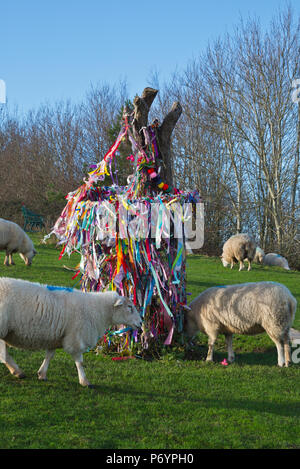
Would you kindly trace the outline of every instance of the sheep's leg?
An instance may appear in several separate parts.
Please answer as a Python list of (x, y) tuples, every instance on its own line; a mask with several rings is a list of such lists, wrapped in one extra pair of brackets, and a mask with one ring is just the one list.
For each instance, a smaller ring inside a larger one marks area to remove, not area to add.
[(231, 261), (231, 269), (233, 269), (234, 265), (234, 261), (232, 259)]
[(208, 342), (208, 352), (207, 354), (206, 361), (213, 361), (213, 357), (214, 345), (217, 338), (217, 334), (216, 333), (212, 333), (209, 335)]
[(12, 258), (12, 252), (10, 250), (6, 250), (6, 255), (4, 261), (4, 265), (9, 266), (11, 265), (15, 265)]
[(251, 262), (252, 261), (248, 260), (248, 271), (252, 270), (251, 269)]
[(291, 361), (291, 355), (290, 342), (289, 333), (287, 333), (284, 337), (284, 348), (285, 362), (285, 366), (288, 367), (290, 365)]
[(55, 353), (55, 350), (46, 350), (46, 355), (44, 360), (39, 370), (38, 371), (38, 379), (41, 380), (47, 380), (47, 372), (49, 365), (50, 361), (53, 357)]
[(245, 267), (243, 261), (239, 261), (240, 265), (239, 271), (243, 270)]
[(0, 341), (0, 362), (4, 363), (6, 362), (6, 358), (7, 354), (6, 345), (5, 341), (1, 340)]
[(285, 342), (284, 343), (284, 350), (285, 362), (285, 366), (288, 367), (291, 363), (291, 353), (290, 344)]
[(235, 355), (232, 346), (232, 334), (227, 334), (225, 335), (226, 345), (227, 343), (228, 360), (229, 362), (233, 362), (235, 358)]
[(278, 366), (282, 367), (285, 364), (284, 351), (283, 343), (279, 341), (277, 341), (275, 342), (276, 346), (278, 355)]
[(23, 372), (14, 361), (7, 351), (7, 347), (5, 342), (6, 341), (0, 340), (0, 361), (5, 364), (6, 368), (7, 367), (11, 374), (19, 378), (23, 378), (26, 376)]
[(214, 346), (216, 339), (215, 337), (209, 337), (208, 344), (208, 351), (206, 359), (206, 361), (213, 361), (213, 354)]
[(83, 357), (81, 353), (77, 353), (79, 354), (72, 354), (72, 356), (75, 361), (75, 363), (78, 373), (79, 382), (82, 386), (86, 386), (91, 388), (93, 387), (89, 382), (85, 374), (85, 372), (83, 366)]
[(284, 347), (283, 340), (278, 338), (276, 338), (270, 335), (271, 338), (275, 344), (277, 349), (278, 361), (278, 366), (283, 367), (285, 363), (284, 351)]
[(9, 256), (9, 265), (15, 265), (14, 260), (13, 262), (12, 254), (9, 254), (8, 258)]

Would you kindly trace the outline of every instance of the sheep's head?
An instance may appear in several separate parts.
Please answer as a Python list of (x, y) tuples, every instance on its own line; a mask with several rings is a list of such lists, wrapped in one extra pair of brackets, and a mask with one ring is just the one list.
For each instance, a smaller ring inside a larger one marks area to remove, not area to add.
[(263, 264), (264, 259), (265, 255), (264, 251), (261, 248), (257, 247), (256, 248), (255, 259), (254, 259), (255, 261), (260, 263)]
[(117, 298), (113, 306), (114, 311), (113, 312), (113, 318), (114, 324), (125, 324), (132, 327), (136, 329), (137, 328), (141, 327), (142, 323), (141, 317), (132, 301), (129, 298), (120, 296), (121, 297)]
[(30, 266), (34, 257), (37, 253), (35, 249), (34, 249), (24, 253), (20, 253), (20, 256), (23, 260), (27, 266)]
[(195, 316), (193, 310), (189, 307), (185, 307), (186, 310), (184, 314), (183, 331), (187, 336), (191, 338), (192, 337), (199, 331), (199, 327), (195, 320)]
[(258, 256), (258, 259), (259, 263), (263, 264), (263, 262), (265, 255), (264, 255), (260, 253)]
[(221, 258), (222, 263), (224, 267), (228, 267), (230, 264), (231, 263), (227, 261), (223, 256), (224, 255), (220, 256)]

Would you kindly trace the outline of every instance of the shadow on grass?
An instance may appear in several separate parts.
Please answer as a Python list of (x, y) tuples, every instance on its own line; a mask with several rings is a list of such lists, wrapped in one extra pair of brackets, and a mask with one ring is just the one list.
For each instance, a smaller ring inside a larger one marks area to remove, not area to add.
[(235, 362), (247, 365), (256, 365), (273, 366), (277, 365), (277, 354), (276, 347), (269, 347), (269, 348), (257, 351), (240, 353), (238, 352), (235, 353), (236, 358)]
[(287, 417), (289, 416), (294, 417), (300, 413), (300, 403), (287, 400), (282, 400), (279, 402), (263, 399), (263, 400), (252, 399), (247, 397), (243, 398), (237, 398), (225, 396), (224, 398), (202, 397), (195, 397), (194, 392), (192, 397), (185, 393), (180, 396), (177, 392), (173, 393), (172, 392), (160, 394), (160, 392), (141, 390), (137, 393), (136, 388), (126, 385), (126, 387), (118, 386), (111, 386), (104, 384), (100, 385), (96, 385), (94, 389), (87, 389), (86, 392), (95, 393), (101, 395), (105, 394), (118, 397), (131, 395), (134, 396), (135, 406), (135, 412), (142, 411), (144, 402), (150, 399), (153, 404), (162, 404), (163, 400), (167, 399), (170, 404), (169, 412), (172, 411), (172, 415), (181, 414), (181, 409), (179, 405), (191, 401), (195, 406), (213, 410), (228, 411), (234, 410), (252, 411), (264, 414), (267, 413)]
[[(234, 365), (240, 365), (238, 366), (249, 365), (258, 365), (270, 367), (277, 365), (277, 357), (276, 350), (271, 349), (267, 352), (259, 352), (239, 353), (235, 352), (235, 358)], [(193, 356), (192, 354), (188, 357), (188, 361), (199, 361), (203, 362), (206, 361), (207, 349), (200, 352), (201, 356), (197, 355), (199, 354)], [(227, 361), (227, 352), (214, 352), (214, 359), (213, 363), (219, 364), (226, 358)]]
[[(207, 393), (198, 397), (193, 392), (191, 396), (183, 389), (181, 393), (171, 391), (162, 393), (156, 390), (147, 390), (139, 388), (139, 390), (128, 383), (124, 386), (119, 384), (113, 385), (103, 383), (93, 385), (93, 388), (83, 387), (74, 383), (69, 392), (87, 396), (88, 395), (97, 397), (108, 396), (115, 398), (119, 401), (125, 398), (131, 397), (134, 403), (135, 412), (144, 414), (144, 406), (145, 402), (151, 402), (152, 405), (163, 405), (164, 400), (168, 401), (168, 412), (171, 412), (174, 417), (177, 414), (182, 416), (182, 411), (180, 405), (190, 402), (197, 408), (203, 408), (212, 410), (229, 411), (234, 411), (238, 410), (245, 411), (252, 411), (264, 414), (268, 413), (285, 417), (294, 417), (300, 413), (300, 401), (294, 402), (287, 400), (280, 399), (280, 402), (264, 399), (252, 399), (246, 395), (244, 398), (236, 398), (232, 396), (225, 395), (224, 398), (220, 397), (209, 397)], [(25, 384), (26, 380), (22, 380), (12, 377), (12, 379), (7, 379), (6, 384), (10, 389), (12, 385), (15, 389), (18, 387)], [(41, 388), (49, 387), (51, 388), (56, 387), (55, 382), (38, 382)], [(199, 371), (199, 376), (201, 375), (201, 371)]]
[(277, 402), (273, 402), (265, 400), (260, 401), (248, 399), (249, 398), (241, 399), (227, 398), (223, 400), (221, 399), (204, 398), (199, 400), (199, 405), (202, 405), (202, 407), (223, 410), (231, 410), (252, 411), (263, 414), (271, 414), (278, 415), (284, 417), (294, 417), (295, 415), (299, 415), (300, 409), (300, 404), (296, 402), (287, 401)]
[[(266, 342), (269, 339), (262, 335), (250, 337), (254, 343), (249, 345), (249, 336), (234, 336), (233, 341), (233, 350), (235, 354), (235, 363), (242, 365), (262, 365), (271, 366), (277, 364), (277, 352), (274, 344)], [(208, 352), (207, 337), (203, 334), (199, 334), (198, 343), (186, 349), (185, 359), (193, 361), (205, 361)], [(227, 348), (223, 336), (220, 334), (214, 349), (214, 363), (221, 363), (225, 357), (227, 360)]]

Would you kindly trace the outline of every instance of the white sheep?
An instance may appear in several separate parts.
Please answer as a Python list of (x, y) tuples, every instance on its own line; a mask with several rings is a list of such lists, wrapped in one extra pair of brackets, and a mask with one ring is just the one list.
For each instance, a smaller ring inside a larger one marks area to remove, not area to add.
[(251, 263), (255, 256), (256, 248), (256, 244), (254, 240), (250, 235), (243, 233), (240, 234), (234, 235), (228, 239), (225, 243), (223, 247), (223, 251), (221, 257), (222, 262), (224, 267), (226, 267), (230, 264), (232, 269), (234, 265), (234, 262), (238, 261), (240, 265), (239, 271), (245, 268), (243, 261), (246, 260), (248, 261), (248, 271), (251, 270)]
[(209, 338), (207, 360), (212, 362), (214, 344), (219, 333), (225, 335), (228, 351), (228, 362), (234, 361), (234, 353), (232, 349), (232, 337), (233, 333), (240, 334), (253, 335), (266, 332), (276, 345), (278, 354), (278, 366), (288, 366), (291, 360), (290, 354), (289, 331), (294, 319), (297, 303), (295, 299), (290, 292), (284, 285), (273, 282), (258, 282), (233, 285), (212, 287), (203, 292), (189, 304), (190, 310), (185, 312), (184, 329), (188, 336), (193, 336), (199, 331), (204, 332)]
[(34, 255), (35, 257), (36, 252), (32, 241), (29, 237), (23, 230), (20, 226), (13, 222), (0, 218), (0, 250), (5, 250), (6, 254), (4, 262), (4, 265), (8, 266), (14, 264), (12, 257), (12, 254), (18, 252), (24, 261), (27, 266), (31, 265)]
[(7, 367), (12, 374), (20, 378), (25, 376), (23, 372), (13, 360), (6, 350), (6, 344), (18, 348), (33, 350), (46, 349), (46, 356), (38, 372), (38, 378), (45, 381), (49, 363), (57, 348), (62, 348), (72, 356), (76, 364), (80, 385), (92, 387), (86, 377), (83, 367), (83, 352), (95, 346), (99, 338), (103, 336), (106, 329), (113, 325), (123, 324), (136, 328), (140, 327), (142, 319), (130, 299), (120, 296), (113, 291), (103, 293), (89, 292), (49, 286), (17, 279), (2, 277), (0, 281), (0, 359)]
[(266, 254), (263, 261), (263, 265), (268, 266), (274, 266), (281, 267), (287, 270), (290, 270), (287, 259), (280, 255), (275, 253), (270, 253)]
[(264, 251), (259, 247), (256, 247), (256, 251), (255, 256), (253, 260), (253, 262), (263, 264), (263, 262), (265, 255)]

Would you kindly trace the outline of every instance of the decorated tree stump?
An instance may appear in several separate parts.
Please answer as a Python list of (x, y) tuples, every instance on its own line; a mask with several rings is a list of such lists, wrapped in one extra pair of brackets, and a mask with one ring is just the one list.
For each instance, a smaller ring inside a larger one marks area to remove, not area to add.
[[(192, 215), (187, 207), (200, 201), (197, 191), (187, 193), (174, 188), (171, 161), (171, 134), (182, 111), (180, 103), (175, 103), (160, 125), (156, 119), (152, 124), (148, 124), (149, 109), (158, 91), (147, 87), (140, 96), (134, 99), (134, 112), (130, 114), (124, 109), (122, 126), (117, 139), (101, 161), (95, 166), (82, 186), (67, 196), (67, 203), (49, 236), (54, 232), (63, 248), (59, 257), (79, 251), (81, 258), (80, 266), (74, 277), (80, 276), (81, 290), (86, 291), (99, 291), (116, 290), (119, 294), (131, 297), (143, 319), (142, 331), (135, 331), (124, 329), (107, 331), (104, 341), (111, 343), (118, 342), (118, 352), (138, 342), (145, 351), (151, 342), (158, 341), (167, 345), (172, 343), (174, 330), (182, 331), (184, 307), (187, 303), (185, 237), (183, 222)], [(132, 164), (132, 173), (128, 178), (128, 185), (120, 186), (115, 183), (109, 186), (103, 185), (107, 174), (114, 182), (112, 161), (119, 158), (118, 148), (125, 139), (130, 140), (132, 151), (127, 158)]]

